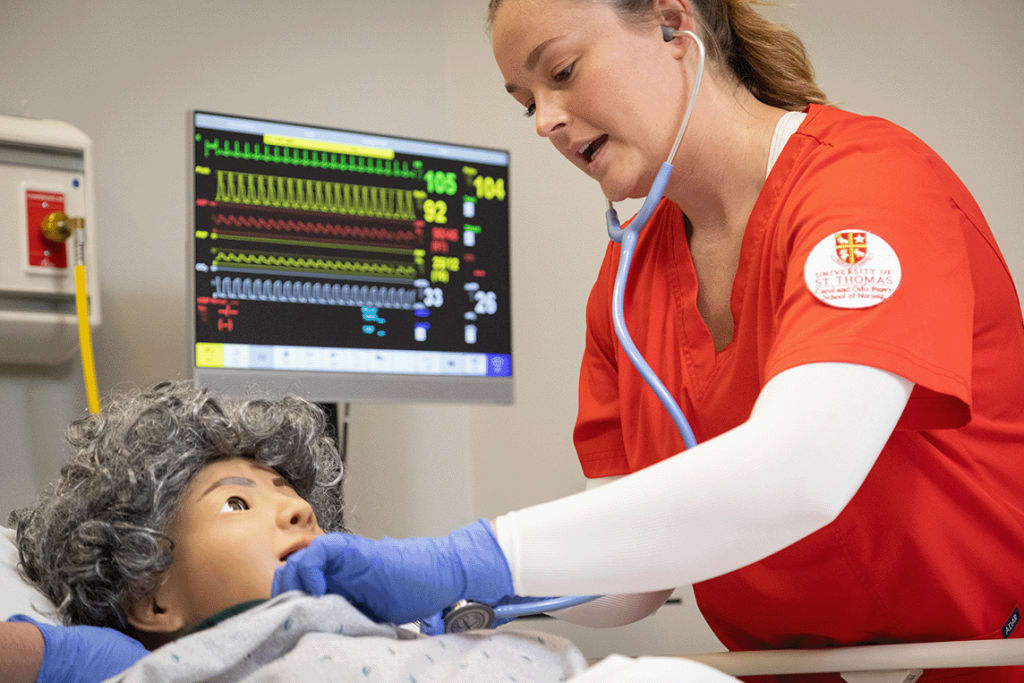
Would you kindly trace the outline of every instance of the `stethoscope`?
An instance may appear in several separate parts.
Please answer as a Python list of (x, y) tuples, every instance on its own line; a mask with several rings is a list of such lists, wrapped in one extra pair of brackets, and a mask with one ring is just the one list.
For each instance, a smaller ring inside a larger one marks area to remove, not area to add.
[[(692, 430), (680, 407), (637, 348), (628, 332), (623, 311), (624, 294), (633, 255), (640, 231), (644, 228), (661, 200), (668, 180), (674, 168), (672, 163), (685, 132), (700, 88), (706, 56), (704, 44), (696, 34), (687, 30), (676, 30), (668, 26), (661, 26), (663, 39), (667, 42), (684, 35), (692, 39), (697, 46), (699, 59), (696, 76), (690, 98), (668, 159), (661, 165), (643, 205), (632, 221), (625, 228), (621, 227), (617, 213), (609, 200), (606, 215), (607, 232), (611, 241), (622, 244), (612, 298), (612, 316), (614, 331), (631, 363), (657, 396), (671, 417), (684, 442), (686, 450), (697, 444)], [(474, 601), (462, 600), (444, 612), (445, 633), (457, 633), (469, 630), (489, 628), (497, 619), (506, 620), (563, 609), (594, 600), (600, 595), (556, 597), (494, 607)]]

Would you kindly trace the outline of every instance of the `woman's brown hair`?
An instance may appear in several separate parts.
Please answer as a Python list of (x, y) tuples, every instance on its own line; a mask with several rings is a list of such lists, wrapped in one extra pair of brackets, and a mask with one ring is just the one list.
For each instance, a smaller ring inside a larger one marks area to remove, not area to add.
[[(814, 71), (802, 42), (788, 26), (768, 20), (756, 11), (752, 5), (771, 5), (767, 0), (689, 0), (697, 15), (698, 32), (702, 34), (710, 60), (727, 67), (730, 73), (758, 99), (766, 104), (790, 110), (800, 110), (813, 103), (825, 105), (829, 101), (815, 82)], [(600, 0), (612, 5), (623, 19), (632, 23), (648, 23), (655, 19), (652, 0)], [(489, 0), (488, 27), (492, 23), (503, 0)]]

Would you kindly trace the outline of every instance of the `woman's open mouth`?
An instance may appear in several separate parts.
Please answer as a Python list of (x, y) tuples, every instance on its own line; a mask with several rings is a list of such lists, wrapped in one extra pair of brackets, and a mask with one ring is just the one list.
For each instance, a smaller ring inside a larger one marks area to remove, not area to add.
[(607, 134), (598, 137), (582, 146), (578, 149), (578, 153), (584, 158), (585, 162), (589, 164), (606, 141), (608, 138)]

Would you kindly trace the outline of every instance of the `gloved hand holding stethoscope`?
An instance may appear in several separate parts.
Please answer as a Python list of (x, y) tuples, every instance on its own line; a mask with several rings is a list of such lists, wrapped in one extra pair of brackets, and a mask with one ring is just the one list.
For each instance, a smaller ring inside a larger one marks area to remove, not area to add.
[(272, 589), (273, 596), (291, 590), (302, 590), (312, 595), (339, 594), (373, 619), (400, 624), (414, 621), (439, 613), (461, 600), (469, 598), (484, 604), (497, 604), (514, 593), (509, 567), (488, 521), (482, 520), (452, 532), (447, 537), (373, 540), (342, 533), (331, 533), (318, 537), (306, 548), (293, 554), (275, 574)]
[[(373, 619), (398, 624), (422, 620), (425, 633), (458, 632), (495, 626), (521, 616), (560, 609), (591, 600), (594, 596), (564, 598), (520, 599), (515, 597), (508, 565), (488, 521), (480, 520), (443, 537), (371, 540), (345, 533), (332, 533), (317, 537), (308, 547), (293, 554), (275, 574), (272, 590), (273, 596), (291, 590), (301, 590), (313, 595), (340, 594)], [(427, 619), (431, 615), (439, 615), (441, 619)]]

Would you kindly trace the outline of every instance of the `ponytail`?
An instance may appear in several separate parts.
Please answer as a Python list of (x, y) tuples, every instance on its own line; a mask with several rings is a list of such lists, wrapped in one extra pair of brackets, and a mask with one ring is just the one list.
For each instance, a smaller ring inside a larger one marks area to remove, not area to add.
[(827, 97), (815, 82), (814, 71), (802, 42), (789, 27), (766, 19), (753, 8), (753, 4), (770, 5), (766, 0), (690, 0), (699, 15), (695, 18), (701, 26), (711, 60), (728, 67), (734, 76), (759, 100), (769, 105), (791, 110), (801, 110), (809, 104), (828, 104)]

